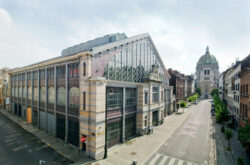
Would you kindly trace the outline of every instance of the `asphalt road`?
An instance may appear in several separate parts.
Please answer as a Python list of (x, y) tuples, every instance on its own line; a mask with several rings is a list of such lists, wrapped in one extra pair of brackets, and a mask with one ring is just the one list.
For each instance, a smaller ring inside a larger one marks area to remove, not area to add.
[[(148, 164), (172, 164), (176, 165), (201, 164), (209, 164), (211, 143), (210, 130), (210, 121), (211, 113), (210, 115), (211, 104), (209, 100), (203, 100), (198, 103), (198, 105), (194, 105), (189, 108), (194, 110), (183, 123), (176, 130), (173, 134), (160, 148), (154, 155), (149, 159)], [(152, 159), (151, 163), (150, 159)]]
[(0, 165), (39, 165), (42, 160), (47, 162), (45, 163), (41, 163), (43, 165), (63, 165), (70, 164), (70, 161), (59, 154), (54, 150), (42, 142), (33, 135), (27, 132), (15, 123), (14, 123), (0, 113)]

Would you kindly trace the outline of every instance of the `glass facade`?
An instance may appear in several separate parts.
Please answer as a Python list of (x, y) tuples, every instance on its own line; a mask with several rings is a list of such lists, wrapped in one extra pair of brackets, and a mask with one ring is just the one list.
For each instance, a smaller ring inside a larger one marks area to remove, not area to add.
[(136, 89), (132, 88), (126, 88), (126, 106), (134, 106), (136, 103)]
[(66, 91), (64, 87), (61, 87), (57, 88), (57, 105), (60, 105), (65, 106), (66, 104)]
[(122, 88), (107, 88), (107, 110), (111, 110), (120, 109), (122, 108), (122, 100), (123, 96), (121, 95), (123, 95)]
[(80, 100), (80, 92), (79, 88), (73, 87), (74, 88), (70, 88), (69, 93), (69, 106), (72, 107), (79, 108)]
[(144, 82), (144, 78), (146, 74), (148, 74), (153, 71), (152, 70), (152, 65), (155, 64), (160, 67), (159, 68), (159, 75), (163, 83), (167, 82), (165, 74), (163, 72), (163, 67), (157, 54), (152, 47), (152, 46), (147, 40), (143, 40), (143, 41), (136, 43), (132, 43), (122, 47), (123, 48), (118, 51), (118, 53), (113, 56), (104, 69), (103, 75), (106, 79), (113, 80), (123, 81), (136, 82)]
[(55, 93), (54, 95), (55, 91), (54, 93), (54, 87), (49, 87), (48, 92), (48, 103), (53, 104), (54, 104), (54, 99)]

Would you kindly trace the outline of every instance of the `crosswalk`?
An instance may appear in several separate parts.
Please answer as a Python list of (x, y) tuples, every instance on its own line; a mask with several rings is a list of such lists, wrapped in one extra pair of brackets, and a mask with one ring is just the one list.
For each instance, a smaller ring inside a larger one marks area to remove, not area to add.
[(145, 165), (198, 165), (197, 163), (184, 160), (183, 160), (176, 158), (172, 157), (157, 153), (154, 153), (145, 163)]

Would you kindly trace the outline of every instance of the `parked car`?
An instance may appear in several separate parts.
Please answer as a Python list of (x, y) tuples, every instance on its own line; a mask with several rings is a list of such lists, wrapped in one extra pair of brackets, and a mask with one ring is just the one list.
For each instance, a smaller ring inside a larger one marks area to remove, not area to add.
[(198, 103), (199, 102), (195, 101), (194, 104), (197, 105)]

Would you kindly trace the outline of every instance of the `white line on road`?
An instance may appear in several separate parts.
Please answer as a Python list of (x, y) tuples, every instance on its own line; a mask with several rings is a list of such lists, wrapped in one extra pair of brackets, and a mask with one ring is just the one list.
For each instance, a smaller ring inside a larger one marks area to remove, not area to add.
[(21, 147), (17, 147), (13, 149), (11, 149), (15, 152), (20, 150), (23, 149), (23, 146), (19, 146)]

